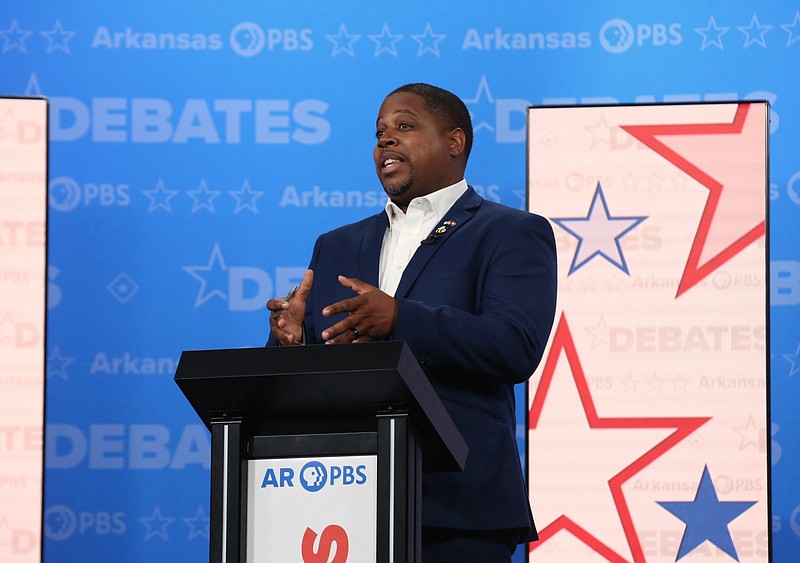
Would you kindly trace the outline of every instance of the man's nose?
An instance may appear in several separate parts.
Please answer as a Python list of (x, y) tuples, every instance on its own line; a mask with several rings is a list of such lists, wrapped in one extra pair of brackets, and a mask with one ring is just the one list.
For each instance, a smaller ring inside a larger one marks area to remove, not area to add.
[(396, 144), (395, 138), (386, 132), (379, 138), (378, 145), (379, 147), (384, 148), (392, 146)]

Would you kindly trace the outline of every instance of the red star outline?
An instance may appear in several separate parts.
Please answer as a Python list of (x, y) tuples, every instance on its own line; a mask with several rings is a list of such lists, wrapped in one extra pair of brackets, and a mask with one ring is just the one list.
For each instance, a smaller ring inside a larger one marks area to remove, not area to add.
[[(529, 429), (536, 429), (561, 352), (565, 352), (590, 428), (603, 429), (648, 429), (675, 428), (673, 432), (608, 481), (608, 483), (635, 563), (645, 563), (645, 557), (622, 488), (625, 483), (708, 421), (712, 417), (607, 418), (598, 416), (566, 317), (562, 312), (553, 340), (529, 413)], [(609, 561), (616, 563), (629, 563), (626, 559), (567, 516), (563, 514), (539, 532), (539, 541), (530, 544), (530, 552), (540, 547), (549, 539), (562, 530), (566, 530)]]
[(719, 182), (685, 158), (655, 138), (660, 135), (741, 134), (751, 103), (739, 103), (732, 123), (709, 123), (621, 126), (622, 129), (696, 180), (710, 190), (676, 295), (676, 298), (702, 280), (753, 242), (766, 234), (765, 220), (743, 235), (721, 252), (700, 267), (699, 263), (724, 185)]

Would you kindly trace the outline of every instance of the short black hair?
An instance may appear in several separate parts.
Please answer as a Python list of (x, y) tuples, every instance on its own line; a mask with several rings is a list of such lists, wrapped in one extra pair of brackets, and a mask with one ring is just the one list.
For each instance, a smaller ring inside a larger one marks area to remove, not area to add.
[(411, 83), (400, 87), (391, 92), (389, 96), (396, 93), (405, 92), (413, 93), (423, 98), (426, 110), (443, 120), (448, 127), (461, 128), (465, 135), (465, 159), (469, 157), (473, 141), (473, 129), (469, 112), (463, 101), (456, 95), (444, 89), (426, 83)]

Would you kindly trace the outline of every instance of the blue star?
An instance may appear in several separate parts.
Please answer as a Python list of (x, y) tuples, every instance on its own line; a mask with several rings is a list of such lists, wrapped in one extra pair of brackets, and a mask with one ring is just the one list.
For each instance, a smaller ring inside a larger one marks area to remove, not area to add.
[(755, 504), (757, 502), (745, 501), (719, 501), (707, 466), (705, 466), (694, 501), (658, 502), (658, 504), (684, 522), (686, 526), (677, 557), (676, 561), (681, 559), (703, 543), (709, 541), (738, 562), (738, 556), (728, 527), (728, 524)]
[[(598, 182), (587, 216), (580, 218), (556, 218), (552, 219), (555, 223), (578, 239), (578, 245), (568, 275), (572, 274), (595, 257), (601, 256), (624, 272), (629, 275), (628, 267), (621, 248), (620, 239), (647, 218), (646, 216), (617, 217), (611, 216), (603, 193), (602, 186)], [(602, 205), (596, 205), (599, 201)]]

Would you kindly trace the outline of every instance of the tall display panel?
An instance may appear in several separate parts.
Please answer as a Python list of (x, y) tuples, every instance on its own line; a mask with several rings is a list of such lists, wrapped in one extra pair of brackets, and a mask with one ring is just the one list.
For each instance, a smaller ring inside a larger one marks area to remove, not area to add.
[(764, 429), (768, 427), (768, 311), (766, 230), (768, 106), (765, 102), (572, 107), (536, 107), (529, 109), (529, 208), (548, 217), (553, 223), (559, 250), (559, 309), (546, 360), (531, 381), (528, 431), (530, 492), (542, 541), (532, 545), (531, 561), (583, 561), (658, 562), (724, 560), (767, 562), (770, 554), (769, 458)]
[(44, 396), (46, 241), (47, 181), (47, 103), (45, 99), (0, 98), (0, 547), (0, 558), (7, 563), (39, 562), (41, 555)]

